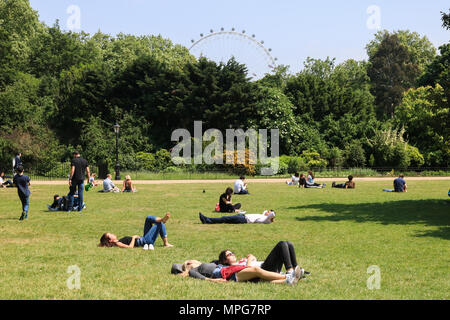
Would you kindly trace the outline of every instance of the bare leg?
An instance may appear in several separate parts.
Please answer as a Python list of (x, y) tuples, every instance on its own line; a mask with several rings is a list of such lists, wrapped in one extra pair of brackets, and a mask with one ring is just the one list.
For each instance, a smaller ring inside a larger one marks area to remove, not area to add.
[(247, 281), (255, 278), (259, 278), (265, 281), (267, 281), (282, 280), (283, 282), (286, 280), (286, 276), (278, 273), (267, 271), (257, 267), (251, 267), (242, 270), (236, 274), (238, 282), (245, 281)]
[(173, 245), (172, 245), (168, 242), (168, 238), (166, 237), (163, 238), (164, 247), (173, 247)]

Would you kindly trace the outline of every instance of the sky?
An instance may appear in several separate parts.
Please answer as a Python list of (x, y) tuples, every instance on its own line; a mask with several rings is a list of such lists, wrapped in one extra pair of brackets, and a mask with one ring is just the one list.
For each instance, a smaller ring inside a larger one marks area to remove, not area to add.
[[(263, 0), (229, 0), (225, 1), (211, 0), (73, 0), (30, 0), (31, 6), (39, 12), (40, 20), (51, 26), (58, 19), (62, 28), (66, 30), (82, 31), (93, 34), (99, 30), (113, 36), (119, 33), (138, 35), (160, 35), (189, 48), (192, 40), (200, 40), (200, 34), (209, 34), (211, 29), (218, 32), (222, 27), (229, 32), (233, 27), (238, 31), (246, 30), (246, 34), (255, 35), (258, 41), (264, 40), (264, 47), (272, 49), (270, 54), (278, 59), (276, 63), (290, 66), (290, 71), (294, 73), (300, 71), (307, 57), (324, 59), (328, 57), (335, 58), (338, 63), (351, 58), (357, 60), (367, 60), (366, 45), (378, 30), (410, 30), (426, 36), (437, 48), (450, 40), (450, 32), (441, 27), (441, 11), (448, 12), (450, 6), (448, 0), (419, 1), (415, 0), (364, 0), (320, 1), (286, 0), (273, 1)], [(248, 50), (238, 45), (233, 50)]]

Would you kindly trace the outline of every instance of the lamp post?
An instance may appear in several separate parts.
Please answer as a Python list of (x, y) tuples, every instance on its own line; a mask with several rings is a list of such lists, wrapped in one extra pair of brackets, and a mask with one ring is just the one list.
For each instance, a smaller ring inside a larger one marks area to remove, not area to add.
[(120, 175), (119, 168), (120, 170), (119, 159), (118, 140), (120, 129), (120, 125), (117, 124), (117, 122), (114, 126), (114, 130), (116, 134), (116, 156), (115, 175), (115, 180), (120, 180)]

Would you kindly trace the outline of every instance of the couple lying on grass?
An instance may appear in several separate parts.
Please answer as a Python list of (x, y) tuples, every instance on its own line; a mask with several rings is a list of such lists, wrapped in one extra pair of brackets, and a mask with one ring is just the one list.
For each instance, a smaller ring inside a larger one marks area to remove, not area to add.
[[(194, 278), (214, 282), (226, 282), (230, 281), (241, 282), (251, 281), (252, 282), (264, 281), (279, 284), (296, 285), (300, 279), (305, 277), (308, 272), (298, 266), (294, 247), (291, 242), (284, 241), (280, 241), (272, 250), (264, 261), (257, 261), (256, 257), (250, 254), (238, 261), (234, 253), (229, 250), (223, 250), (219, 255), (219, 260), (208, 263), (202, 263), (196, 260), (188, 260), (183, 263), (173, 264), (171, 272), (186, 277), (188, 276)], [(280, 273), (284, 264), (286, 272)]]

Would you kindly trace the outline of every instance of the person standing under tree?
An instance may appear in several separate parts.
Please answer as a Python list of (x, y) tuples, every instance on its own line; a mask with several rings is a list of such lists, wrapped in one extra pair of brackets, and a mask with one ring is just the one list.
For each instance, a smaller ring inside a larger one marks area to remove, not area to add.
[(18, 167), (23, 165), (22, 163), (21, 156), (22, 156), (21, 152), (18, 152), (15, 157), (13, 161), (13, 175), (15, 175), (17, 171)]
[(14, 176), (13, 181), (13, 185), (18, 188), (18, 194), (22, 204), (22, 213), (20, 219), (19, 218), (20, 221), (28, 219), (29, 203), (30, 191), (28, 187), (30, 184), (30, 178), (26, 175), (24, 175), (24, 169), (22, 165), (21, 165), (17, 167), (17, 174)]
[(86, 174), (89, 179), (90, 173), (89, 166), (87, 160), (83, 159), (78, 151), (74, 151), (73, 154), (74, 158), (71, 161), (71, 170), (69, 180), (69, 195), (68, 193), (69, 198), (68, 211), (71, 212), (73, 208), (74, 198), (77, 188), (78, 190), (78, 197), (81, 205), (78, 207), (78, 211), (81, 212), (83, 208), (82, 203), (83, 205), (83, 197), (84, 181)]

